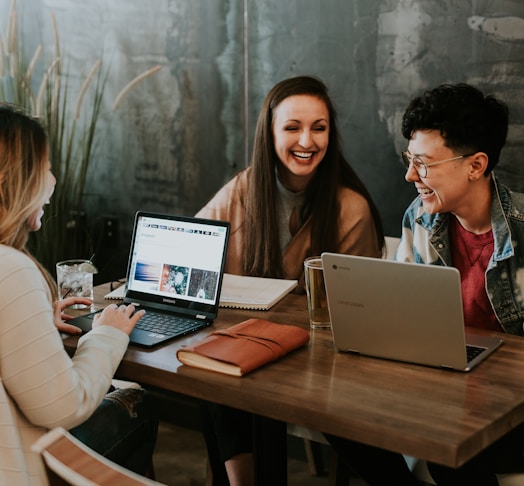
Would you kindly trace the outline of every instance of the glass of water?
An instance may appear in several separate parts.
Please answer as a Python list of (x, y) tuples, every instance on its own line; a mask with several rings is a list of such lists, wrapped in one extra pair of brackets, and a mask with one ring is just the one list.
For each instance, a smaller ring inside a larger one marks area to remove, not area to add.
[[(93, 274), (96, 273), (96, 269), (90, 260), (77, 259), (73, 260), (67, 260), (56, 263), (57, 281), (60, 299), (64, 299), (70, 297), (81, 297), (93, 299)], [(78, 309), (88, 307), (83, 304), (76, 304), (71, 307)]]

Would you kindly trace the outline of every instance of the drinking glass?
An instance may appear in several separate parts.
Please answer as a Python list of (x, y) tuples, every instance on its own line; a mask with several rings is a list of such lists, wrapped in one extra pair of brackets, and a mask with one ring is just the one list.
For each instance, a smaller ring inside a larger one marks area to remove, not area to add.
[(329, 328), (331, 325), (324, 280), (322, 261), (320, 257), (309, 257), (304, 262), (305, 280), (310, 320), (310, 324), (312, 328)]
[[(96, 273), (96, 269), (90, 260), (76, 259), (58, 262), (56, 265), (57, 281), (60, 299), (64, 299), (70, 297), (84, 297), (89, 299), (93, 299), (93, 274)], [(77, 309), (88, 307), (83, 304), (76, 304), (71, 307)]]

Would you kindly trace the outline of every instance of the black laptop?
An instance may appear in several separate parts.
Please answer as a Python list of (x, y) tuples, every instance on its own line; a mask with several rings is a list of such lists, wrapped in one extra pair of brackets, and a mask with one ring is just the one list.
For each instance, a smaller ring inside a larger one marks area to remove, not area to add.
[[(140, 320), (130, 336), (130, 342), (142, 346), (153, 346), (171, 339), (194, 332), (211, 324), (217, 315), (230, 229), (229, 222), (177, 216), (138, 211), (135, 217), (133, 235), (131, 243), (124, 296), (124, 304), (134, 303), (138, 308), (146, 309), (146, 315)], [(86, 332), (90, 330), (95, 312), (69, 321)]]

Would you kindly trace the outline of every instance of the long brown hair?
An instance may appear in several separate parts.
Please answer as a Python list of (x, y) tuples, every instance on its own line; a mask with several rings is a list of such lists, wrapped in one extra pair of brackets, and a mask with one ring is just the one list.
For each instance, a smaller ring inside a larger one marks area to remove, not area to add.
[(281, 81), (272, 88), (264, 100), (257, 122), (251, 161), (251, 170), (246, 204), (246, 216), (244, 224), (245, 244), (243, 258), (243, 270), (248, 275), (271, 277), (283, 277), (283, 272), (277, 220), (276, 197), (277, 193), (275, 168), (279, 161), (274, 147), (273, 134), (273, 110), (286, 98), (296, 95), (314, 95), (325, 103), (329, 113), (329, 138), (328, 149), (313, 178), (306, 189), (306, 201), (302, 216), (302, 221), (311, 216), (311, 255), (317, 255), (324, 251), (336, 251), (338, 247), (338, 229), (339, 205), (337, 197), (338, 187), (343, 186), (353, 189), (367, 200), (373, 217), (380, 249), (384, 244), (383, 228), (379, 213), (368, 191), (356, 173), (347, 162), (342, 153), (336, 119), (336, 112), (324, 83), (316, 78), (308, 76), (300, 76)]
[(0, 107), (0, 244), (10, 246), (27, 254), (37, 264), (48, 284), (54, 298), (57, 294), (53, 278), (49, 274), (28, 252), (26, 245), (31, 229), (29, 222), (30, 217), (39, 209), (42, 201), (46, 196), (47, 188), (46, 180), (48, 169), (48, 144), (45, 130), (36, 118), (32, 117), (13, 105), (2, 103)]

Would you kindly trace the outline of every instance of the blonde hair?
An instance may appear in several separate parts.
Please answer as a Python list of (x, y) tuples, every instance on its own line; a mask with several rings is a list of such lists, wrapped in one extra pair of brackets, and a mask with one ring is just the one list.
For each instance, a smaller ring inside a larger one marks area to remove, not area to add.
[(40, 207), (47, 194), (48, 148), (47, 136), (44, 129), (37, 119), (25, 113), (19, 108), (9, 104), (1, 103), (0, 108), (0, 244), (10, 246), (23, 252), (33, 259), (41, 271), (49, 286), (53, 297), (57, 296), (56, 286), (53, 279), (40, 263), (32, 257), (26, 247), (31, 227), (29, 223), (30, 218)]

